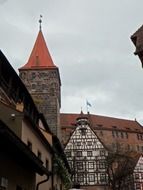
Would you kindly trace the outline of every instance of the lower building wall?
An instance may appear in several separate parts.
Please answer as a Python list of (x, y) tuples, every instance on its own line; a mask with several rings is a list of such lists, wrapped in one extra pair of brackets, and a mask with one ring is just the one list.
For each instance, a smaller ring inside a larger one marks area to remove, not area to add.
[(86, 190), (109, 190), (111, 189), (107, 186), (84, 186), (86, 187), (82, 186), (81, 189)]
[[(39, 185), (39, 190), (62, 190), (63, 189), (63, 185), (60, 178), (56, 175), (54, 175), (53, 180), (53, 185), (52, 182), (52, 177), (50, 176), (48, 181), (43, 183)], [(42, 181), (47, 178), (46, 176), (42, 176), (36, 175), (36, 184)]]
[(61, 180), (59, 176), (58, 175), (54, 175), (53, 180), (53, 190), (62, 190), (64, 188)]
[[(35, 182), (36, 178), (35, 177), (35, 173), (32, 171), (23, 167), (16, 163), (17, 162), (13, 160), (9, 157), (1, 153), (0, 154), (0, 185), (1, 187), (1, 183), (5, 186), (7, 186), (8, 187), (4, 189), (7, 190), (35, 190)], [(1, 182), (1, 178), (2, 180), (2, 182)]]
[[(45, 182), (39, 185), (39, 190), (52, 190), (52, 182), (51, 175), (48, 180), (48, 181)], [(48, 178), (44, 175), (45, 176), (41, 176), (37, 174), (36, 177), (36, 185), (40, 182), (47, 179)]]

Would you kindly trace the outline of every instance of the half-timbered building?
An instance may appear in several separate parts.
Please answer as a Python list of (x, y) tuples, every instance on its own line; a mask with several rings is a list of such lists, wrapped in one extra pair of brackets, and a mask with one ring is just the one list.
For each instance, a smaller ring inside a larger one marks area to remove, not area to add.
[[(82, 187), (86, 187), (86, 189), (109, 189), (108, 183), (109, 185), (108, 177), (106, 173), (107, 169), (105, 166), (106, 161), (106, 157), (109, 153), (114, 152), (122, 154), (131, 154), (135, 155), (142, 154), (143, 150), (143, 130), (141, 125), (135, 120), (130, 120), (108, 117), (96, 115), (86, 114), (74, 114), (62, 113), (61, 116), (62, 135), (62, 140), (65, 147), (65, 153), (67, 154), (67, 158), (70, 164), (73, 171), (73, 177), (72, 179), (74, 183), (79, 183)], [(122, 189), (126, 190), (129, 189), (133, 189), (137, 190), (136, 186), (133, 185), (133, 180), (135, 175), (131, 176), (129, 175), (123, 182)], [(136, 155), (135, 157), (134, 165), (137, 160)]]
[(78, 117), (76, 123), (76, 127), (69, 139), (65, 147), (65, 152), (67, 156), (67, 158), (71, 167), (72, 173), (73, 174), (72, 178), (73, 184), (80, 184), (83, 188), (91, 186), (90, 189), (93, 187), (94, 189), (96, 185), (101, 187), (107, 185), (108, 177), (106, 173), (105, 157), (106, 157), (108, 153), (93, 130), (91, 128), (89, 124), (88, 118), (86, 117), (81, 113), (80, 117)]
[(142, 154), (139, 158), (139, 159), (134, 170), (134, 175), (133, 173), (134, 181), (134, 186), (135, 190), (143, 190), (143, 157)]

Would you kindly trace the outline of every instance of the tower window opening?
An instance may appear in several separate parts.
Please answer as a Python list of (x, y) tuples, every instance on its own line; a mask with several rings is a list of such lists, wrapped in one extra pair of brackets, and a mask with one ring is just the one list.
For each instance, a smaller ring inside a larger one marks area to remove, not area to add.
[(86, 135), (87, 129), (85, 127), (81, 127), (83, 128), (80, 128), (81, 135), (84, 136)]

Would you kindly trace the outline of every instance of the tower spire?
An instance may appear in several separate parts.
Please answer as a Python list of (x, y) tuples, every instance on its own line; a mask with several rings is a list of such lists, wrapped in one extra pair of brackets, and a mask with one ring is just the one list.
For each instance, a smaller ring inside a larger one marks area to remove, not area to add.
[(39, 28), (40, 32), (42, 28), (42, 17), (44, 16), (40, 15), (39, 24)]

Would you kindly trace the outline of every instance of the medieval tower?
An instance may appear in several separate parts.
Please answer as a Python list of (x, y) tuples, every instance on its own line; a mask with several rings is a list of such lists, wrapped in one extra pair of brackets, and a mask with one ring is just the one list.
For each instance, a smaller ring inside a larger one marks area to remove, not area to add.
[(19, 69), (19, 75), (22, 80), (27, 88), (33, 99), (38, 108), (39, 112), (43, 113), (51, 130), (54, 134), (58, 136), (59, 139), (61, 139), (60, 120), (59, 122), (60, 118), (61, 96), (61, 89), (60, 91), (61, 83), (60, 78), (59, 71), (58, 67), (55, 65), (51, 57), (44, 38), (41, 28), (41, 19), (40, 22), (40, 29), (36, 40), (32, 51), (28, 61), (24, 66)]

